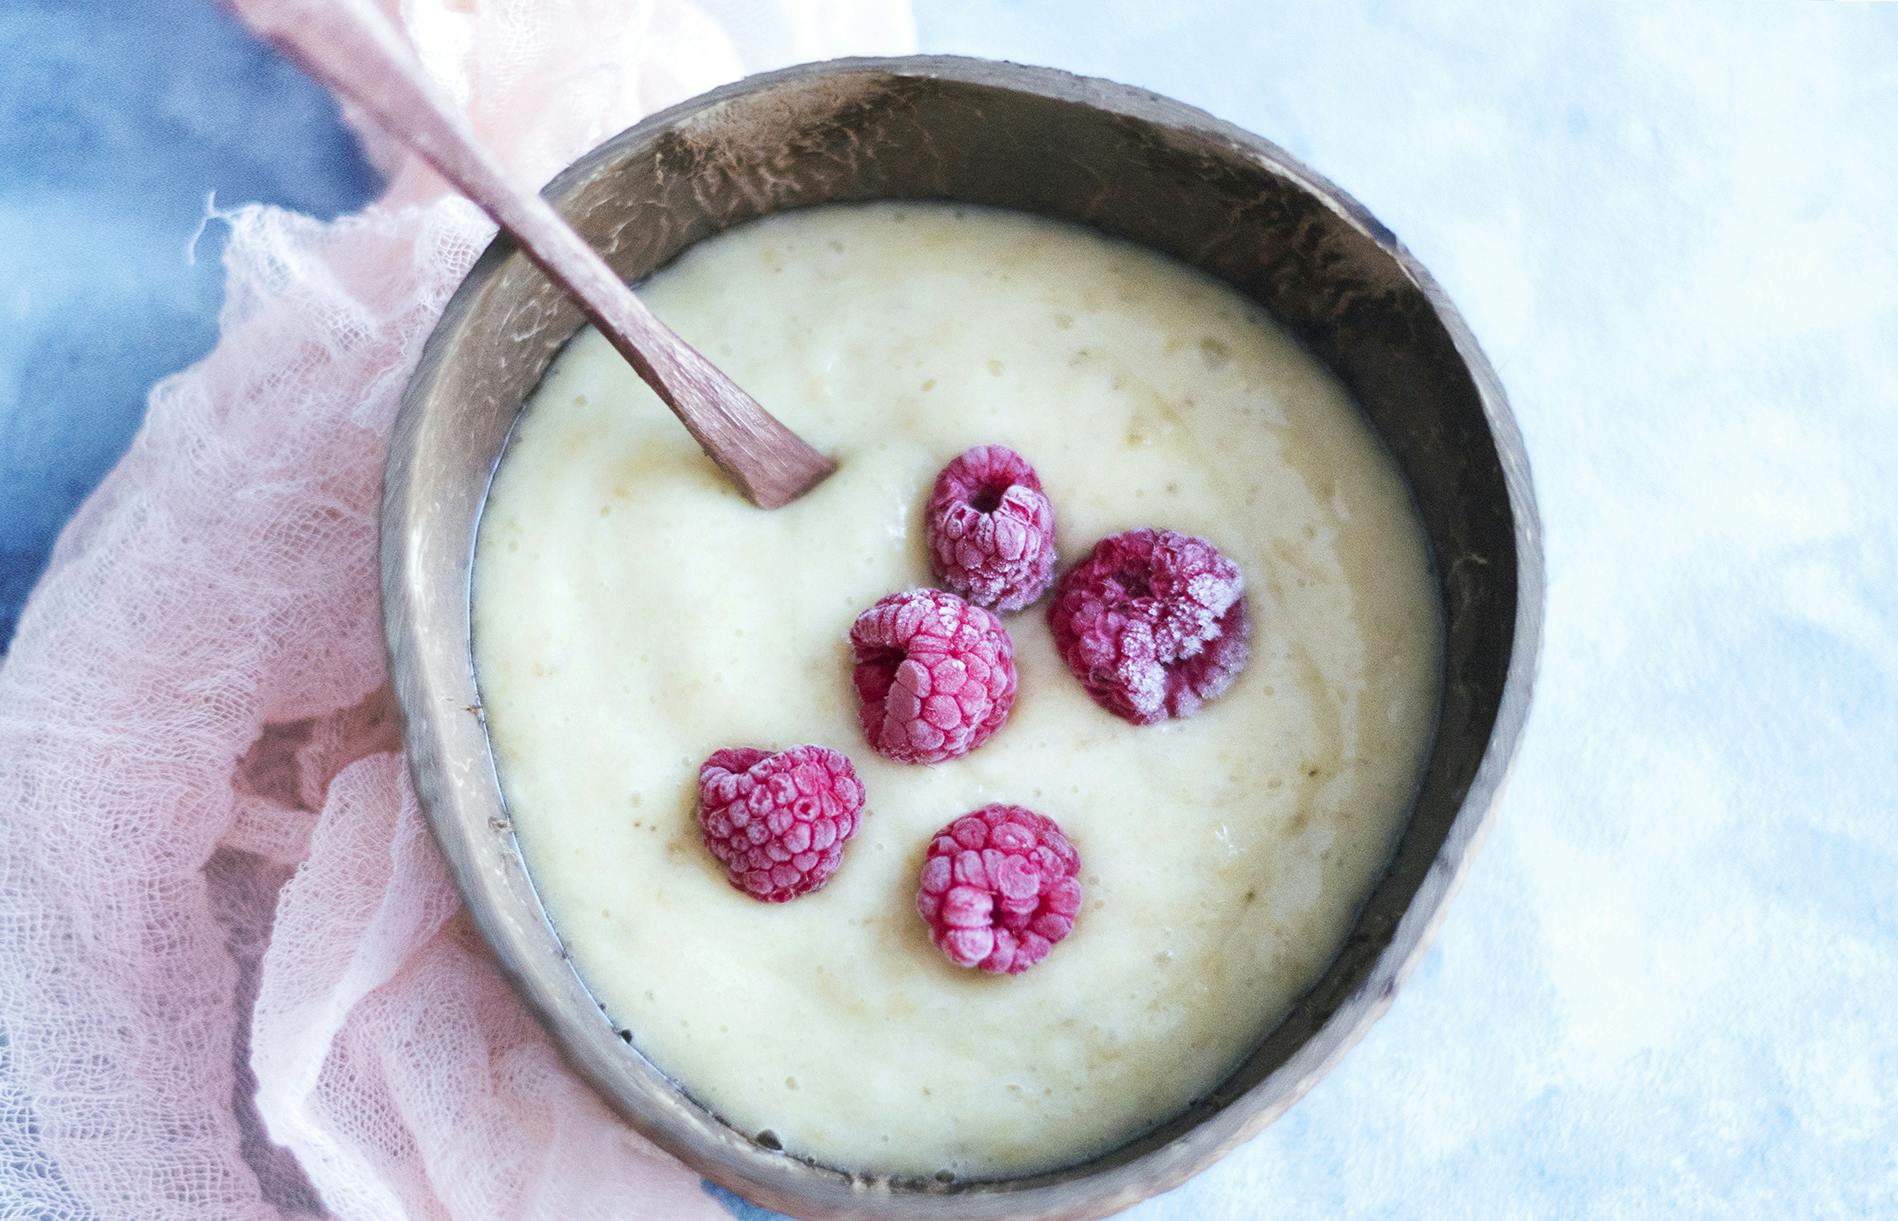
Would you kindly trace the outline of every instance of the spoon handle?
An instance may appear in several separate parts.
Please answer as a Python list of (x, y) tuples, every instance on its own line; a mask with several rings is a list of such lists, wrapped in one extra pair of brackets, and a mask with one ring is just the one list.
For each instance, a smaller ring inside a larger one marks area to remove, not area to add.
[(755, 505), (769, 510), (790, 502), (834, 471), (834, 464), (782, 424), (708, 360), (652, 314), (604, 260), (539, 194), (520, 188), (477, 144), (459, 116), (444, 104), (391, 24), (368, 0), (237, 0), (237, 8), (254, 29), (336, 94), (365, 110), (379, 127), (406, 144), (499, 224), (529, 259), (571, 295), (582, 310), (682, 422), (701, 447)]

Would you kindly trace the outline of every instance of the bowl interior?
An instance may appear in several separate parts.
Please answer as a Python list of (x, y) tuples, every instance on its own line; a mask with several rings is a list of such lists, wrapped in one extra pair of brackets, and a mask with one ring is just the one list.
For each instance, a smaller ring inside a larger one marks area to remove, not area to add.
[(383, 600), (416, 786), (467, 902), (502, 964), (579, 1070), (640, 1130), (708, 1176), (770, 1206), (809, 1216), (1081, 1216), (1105, 1214), (1179, 1182), (1285, 1110), (1383, 1010), (1424, 943), (1490, 810), (1524, 714), (1539, 631), (1541, 564), (1526, 462), (1501, 391), (1475, 343), (1425, 271), (1358, 205), (1265, 140), (1148, 93), (1047, 70), (937, 56), (814, 64), (750, 79), (653, 117), (582, 158), (547, 193), (625, 278), (643, 279), (698, 239), (768, 213), (828, 202), (877, 198), (952, 199), (1029, 211), (1084, 224), (1176, 256), (1227, 281), (1268, 308), (1346, 382), (1409, 481), (1430, 542), (1444, 611), (1445, 669), (1438, 732), (1408, 827), (1350, 936), (1323, 977), (1228, 1081), (1176, 1120), (1091, 1163), (1031, 1178), (985, 1183), (896, 1182), (815, 1167), (760, 1146), (696, 1105), (627, 1045), (576, 975), (527, 878), (494, 775), (470, 665), (469, 580), (478, 513), (512, 423), (553, 356), (582, 322), (576, 310), (504, 241), (489, 249), (447, 309), (405, 397), (390, 460), (383, 518)]

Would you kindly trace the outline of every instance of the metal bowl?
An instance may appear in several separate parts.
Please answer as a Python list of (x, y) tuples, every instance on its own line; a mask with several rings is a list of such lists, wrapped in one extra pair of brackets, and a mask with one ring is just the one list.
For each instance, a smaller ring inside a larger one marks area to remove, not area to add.
[(573, 1064), (635, 1128), (705, 1176), (761, 1204), (806, 1217), (1099, 1217), (1178, 1184), (1285, 1112), (1382, 1013), (1426, 944), (1495, 804), (1530, 696), (1543, 601), (1539, 534), (1525, 453), (1496, 377), (1463, 323), (1428, 273), (1357, 203), (1269, 142), (1186, 106), (1136, 89), (1053, 71), (959, 57), (827, 61), (751, 78), (655, 115), (579, 159), (545, 193), (628, 280), (646, 277), (699, 239), (768, 213), (835, 201), (887, 198), (953, 199), (1032, 212), (1095, 227), (1199, 266), (1261, 303), (1344, 380), (1406, 477), (1429, 537), (1445, 619), (1445, 671), (1437, 733), (1414, 809), (1394, 856), (1328, 971), (1230, 1079), (1185, 1113), (1102, 1157), (1050, 1173), (997, 1181), (895, 1180), (814, 1165), (754, 1141), (693, 1101), (621, 1036), (574, 969), (542, 907), (521, 857), (490, 756), (470, 660), (470, 576), (478, 518), (509, 429), (554, 355), (582, 323), (578, 312), (504, 239), (489, 248), (446, 308), (403, 399), (387, 470), (380, 551), (386, 627), (414, 782), (464, 899), (503, 968)]

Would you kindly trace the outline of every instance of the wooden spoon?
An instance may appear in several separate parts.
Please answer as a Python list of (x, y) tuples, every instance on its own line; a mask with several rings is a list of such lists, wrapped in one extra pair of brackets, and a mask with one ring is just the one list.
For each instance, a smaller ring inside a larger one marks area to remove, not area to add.
[(478, 145), (458, 115), (444, 104), (392, 26), (367, 0), (238, 0), (235, 7), (254, 29), (331, 90), (365, 110), (382, 129), (403, 142), (494, 219), (532, 261), (570, 294), (587, 316), (675, 414), (708, 455), (754, 505), (772, 510), (797, 498), (835, 471), (835, 464), (778, 421), (714, 365), (652, 314), (596, 251), (537, 194), (516, 185)]

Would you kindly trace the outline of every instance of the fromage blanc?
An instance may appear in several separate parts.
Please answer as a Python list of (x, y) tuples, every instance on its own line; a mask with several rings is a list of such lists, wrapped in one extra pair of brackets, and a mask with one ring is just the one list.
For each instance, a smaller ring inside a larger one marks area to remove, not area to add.
[[(577, 968), (638, 1050), (727, 1122), (806, 1158), (853, 1171), (980, 1178), (1052, 1169), (1119, 1145), (1217, 1086), (1332, 959), (1394, 847), (1416, 787), (1438, 705), (1440, 628), (1425, 540), (1401, 478), (1340, 383), (1257, 307), (1208, 276), (1150, 251), (1047, 219), (940, 203), (873, 203), (785, 213), (705, 240), (643, 286), (643, 299), (795, 430), (839, 460), (839, 473), (791, 506), (767, 513), (745, 503), (600, 336), (587, 329), (555, 360), (501, 459), (478, 537), (473, 593), (475, 666), (499, 774), (530, 873)], [(1049, 596), (1004, 616), (1020, 681), (1009, 719), (972, 753), (933, 765), (892, 762), (863, 741), (848, 636), (855, 615), (889, 593), (934, 583), (923, 515), (937, 472), (972, 444), (1004, 444), (1032, 462), (1056, 517), (1057, 576), (1110, 534), (1152, 526), (1208, 540), (1244, 574), (1252, 654), (1230, 687), (1186, 717), (1139, 725), (1096, 704), (1059, 657), (1048, 621)], [(936, 948), (915, 897), (930, 838), (953, 819), (994, 803), (1025, 806), (1056, 821), (1079, 853), (1081, 904), (1070, 935), (1031, 971), (1015, 976), (959, 968)], [(700, 762), (727, 745), (776, 751), (808, 742), (848, 754), (864, 791), (858, 830), (823, 889), (774, 904), (741, 893), (702, 843), (696, 813)]]

